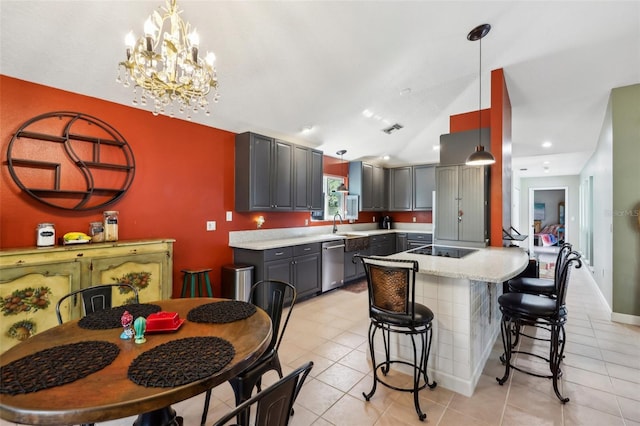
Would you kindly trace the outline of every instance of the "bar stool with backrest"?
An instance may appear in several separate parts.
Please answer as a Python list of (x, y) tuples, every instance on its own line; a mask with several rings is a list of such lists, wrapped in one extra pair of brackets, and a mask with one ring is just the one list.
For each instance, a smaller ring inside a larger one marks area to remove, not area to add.
[[(511, 292), (502, 295), (497, 299), (502, 313), (501, 330), (504, 352), (501, 358), (505, 366), (505, 372), (502, 378), (495, 378), (501, 386), (506, 382), (512, 369), (534, 376), (552, 379), (554, 392), (558, 398), (563, 404), (570, 400), (561, 395), (558, 386), (558, 381), (561, 375), (560, 365), (562, 361), (566, 339), (564, 326), (567, 320), (567, 311), (565, 302), (570, 273), (573, 266), (580, 268), (582, 264), (579, 253), (572, 251), (566, 257), (557, 276), (557, 284), (558, 292), (554, 298), (541, 295)], [(516, 350), (512, 339), (515, 334), (516, 343), (521, 335), (531, 337), (521, 333), (521, 328), (526, 325), (540, 326), (547, 327), (550, 333), (549, 346), (549, 358), (538, 354), (522, 350)], [(549, 363), (550, 375), (539, 373), (516, 366), (513, 362), (513, 354), (523, 354), (539, 358)]]
[(563, 264), (566, 260), (567, 256), (572, 252), (572, 245), (569, 243), (564, 243), (561, 247), (558, 253), (555, 266), (554, 279), (537, 278), (529, 277), (517, 277), (512, 279), (507, 282), (507, 291), (511, 292), (515, 292), (542, 295), (555, 298), (558, 291), (557, 283), (559, 283), (558, 276), (562, 270)]
[[(418, 262), (411, 260), (394, 260), (376, 257), (359, 256), (363, 262), (368, 286), (370, 323), (368, 337), (374, 379), (371, 392), (362, 394), (368, 402), (374, 394), (378, 382), (391, 389), (413, 393), (414, 403), (419, 420), (423, 421), (427, 416), (420, 408), (418, 392), (428, 386), (431, 390), (437, 386), (436, 382), (429, 383), (427, 367), (431, 343), (433, 313), (428, 307), (415, 302), (415, 284)], [(391, 364), (409, 365), (413, 371), (413, 383), (411, 387), (403, 388), (392, 385), (380, 376), (379, 371), (385, 376), (389, 373)], [(413, 363), (391, 357), (391, 333), (410, 337), (413, 350)], [(385, 359), (381, 362), (376, 362), (376, 353), (374, 348), (375, 338), (378, 331), (382, 332)], [(416, 346), (416, 337), (420, 338), (420, 346)]]
[[(291, 315), (292, 310), (296, 300), (296, 290), (294, 286), (286, 282), (275, 280), (263, 280), (254, 284), (251, 289), (249, 302), (264, 310), (271, 317), (272, 333), (272, 338), (267, 349), (261, 357), (247, 369), (229, 381), (235, 395), (236, 406), (250, 399), (254, 388), (261, 392), (262, 376), (269, 371), (276, 371), (281, 380), (283, 376), (282, 369), (278, 354), (278, 350)], [(209, 407), (212, 390), (206, 392), (204, 409), (200, 425), (205, 425)], [(249, 421), (244, 416), (249, 414), (245, 411), (240, 411), (238, 418), (239, 424), (245, 425)], [(289, 307), (282, 323), (283, 314), (288, 303)]]

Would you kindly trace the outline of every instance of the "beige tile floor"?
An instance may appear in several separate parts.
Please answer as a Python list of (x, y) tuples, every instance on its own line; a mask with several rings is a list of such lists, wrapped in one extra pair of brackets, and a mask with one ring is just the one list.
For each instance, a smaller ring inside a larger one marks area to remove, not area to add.
[[(296, 403), (291, 426), (315, 425), (386, 426), (430, 424), (437, 425), (640, 425), (640, 328), (611, 322), (607, 311), (586, 268), (573, 271), (569, 288), (566, 357), (564, 361), (561, 389), (572, 400), (565, 405), (560, 404), (553, 393), (551, 381), (515, 372), (504, 386), (499, 386), (494, 378), (503, 374), (503, 368), (498, 359), (502, 349), (499, 337), (473, 396), (469, 398), (440, 387), (420, 392), (421, 406), (427, 413), (426, 422), (419, 422), (414, 410), (411, 394), (393, 391), (380, 386), (370, 402), (365, 402), (361, 392), (369, 390), (372, 382), (369, 363), (366, 357), (366, 337), (368, 325), (366, 292), (355, 294), (341, 289), (296, 304), (280, 351), (285, 373), (309, 360), (313, 360), (315, 364)], [(208, 420), (210, 424), (233, 407), (233, 394), (227, 384), (215, 388)], [(204, 397), (199, 396), (174, 405), (187, 426), (199, 425)], [(128, 418), (102, 424), (112, 426), (131, 425), (134, 419)], [(540, 362), (521, 358), (516, 362), (539, 368)], [(272, 383), (278, 377), (270, 372), (265, 378), (265, 383)], [(542, 350), (538, 344), (531, 345), (525, 341), (534, 351)], [(409, 379), (401, 374), (396, 374), (398, 381)]]

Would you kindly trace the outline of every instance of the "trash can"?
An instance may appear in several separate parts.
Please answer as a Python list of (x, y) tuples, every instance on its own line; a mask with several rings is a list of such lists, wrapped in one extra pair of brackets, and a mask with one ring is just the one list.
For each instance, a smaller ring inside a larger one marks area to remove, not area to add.
[(222, 297), (232, 299), (248, 302), (250, 294), (250, 290), (253, 282), (253, 274), (254, 266), (246, 264), (228, 264), (221, 267), (221, 287)]

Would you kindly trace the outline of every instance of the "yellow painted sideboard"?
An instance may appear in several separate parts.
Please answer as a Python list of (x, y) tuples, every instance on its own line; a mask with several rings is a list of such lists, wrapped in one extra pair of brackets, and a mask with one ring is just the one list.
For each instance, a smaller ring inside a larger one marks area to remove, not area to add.
[[(124, 282), (133, 284), (139, 291), (140, 302), (146, 302), (170, 298), (172, 293), (173, 261), (173, 239), (142, 240), (62, 246), (47, 248), (32, 248), (5, 250), (0, 251), (0, 300), (1, 306), (0, 353), (32, 335), (57, 325), (55, 310), (56, 303), (64, 295), (74, 290), (100, 284)], [(81, 305), (70, 298), (61, 304), (61, 312), (64, 320), (81, 317)], [(129, 295), (113, 293), (113, 305), (125, 304)]]

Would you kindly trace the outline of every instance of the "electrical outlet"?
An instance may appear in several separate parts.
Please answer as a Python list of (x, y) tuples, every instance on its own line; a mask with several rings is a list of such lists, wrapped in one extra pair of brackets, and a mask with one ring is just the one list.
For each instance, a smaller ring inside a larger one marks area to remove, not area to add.
[(209, 231), (215, 231), (216, 229), (216, 221), (207, 221), (206, 224), (206, 230)]
[(226, 221), (230, 222), (231, 220), (232, 222), (232, 211), (227, 211), (226, 214)]
[(308, 226), (309, 222), (309, 220), (307, 219), (305, 219), (305, 226)]
[(413, 217), (412, 219), (415, 224), (416, 221), (416, 217)]
[(373, 222), (375, 223), (376, 222), (376, 218), (377, 217), (373, 216), (372, 221)]

